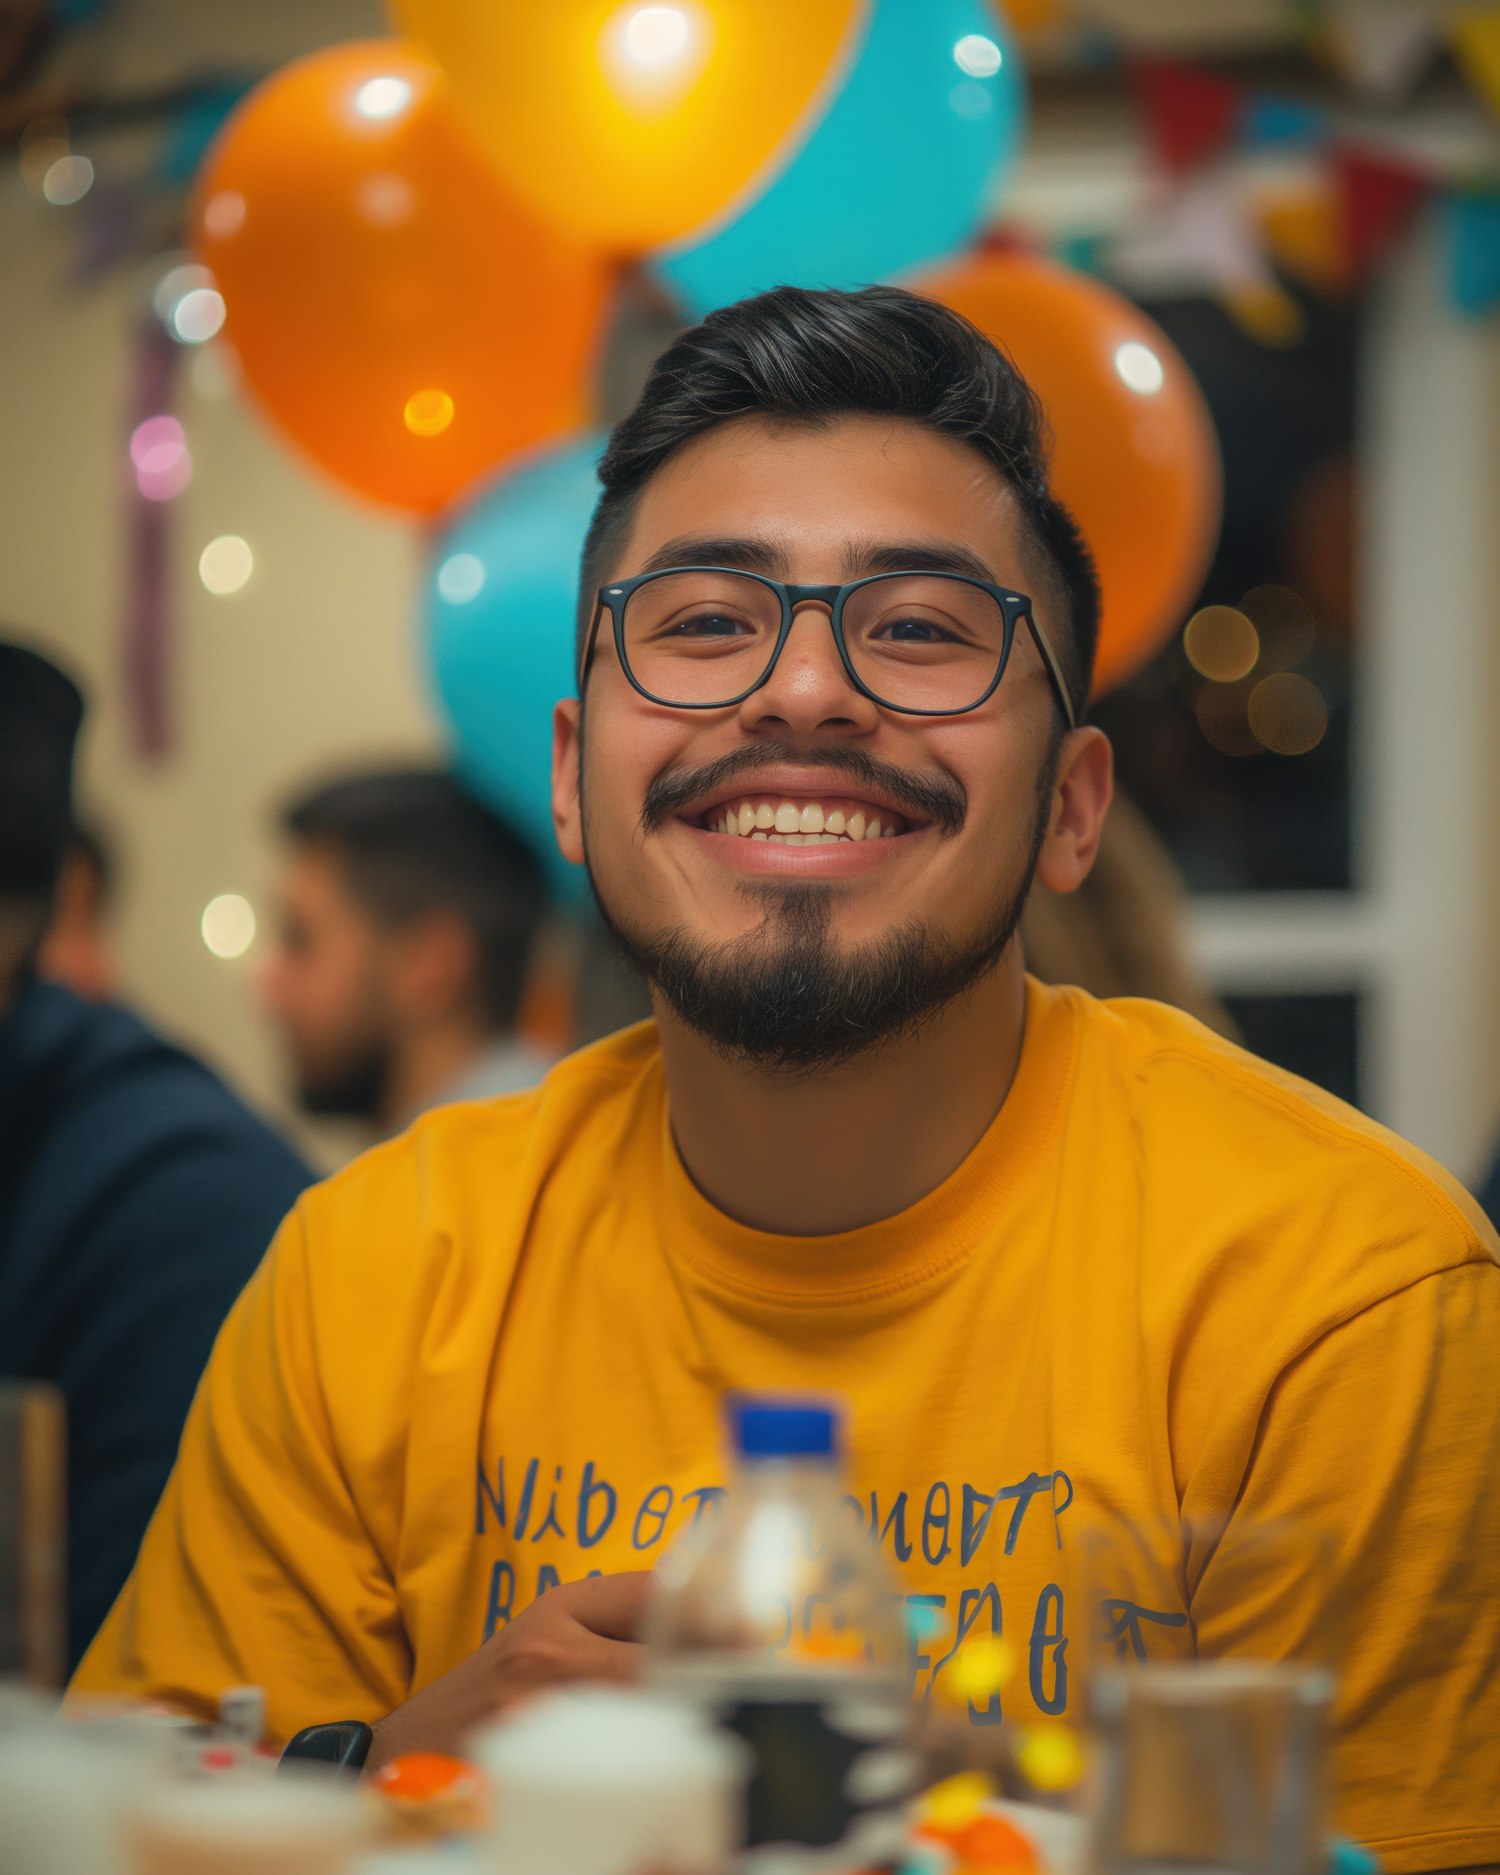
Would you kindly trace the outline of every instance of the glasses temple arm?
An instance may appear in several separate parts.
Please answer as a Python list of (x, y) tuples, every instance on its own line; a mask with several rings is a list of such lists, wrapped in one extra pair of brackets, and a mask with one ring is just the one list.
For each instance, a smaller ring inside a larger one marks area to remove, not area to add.
[(1028, 627), (1056, 694), (1069, 730), (1077, 729), (1078, 719), (1059, 660), (1045, 634), (1032, 614), (1028, 611), (1025, 616)]

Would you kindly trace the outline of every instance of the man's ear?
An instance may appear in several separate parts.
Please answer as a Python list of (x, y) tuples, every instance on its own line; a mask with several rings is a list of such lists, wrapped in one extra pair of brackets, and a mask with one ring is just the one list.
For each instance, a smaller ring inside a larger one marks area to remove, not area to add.
[(1081, 886), (1094, 862), (1105, 817), (1113, 794), (1113, 757), (1110, 742), (1098, 728), (1089, 725), (1070, 732), (1064, 739), (1049, 809), (1048, 826), (1035, 875), (1042, 884), (1054, 892), (1069, 893)]
[(552, 812), (556, 838), (563, 857), (575, 865), (584, 863), (580, 788), (581, 766), (581, 699), (570, 697), (560, 700), (555, 706), (553, 719)]
[(478, 940), (473, 929), (457, 913), (443, 910), (419, 916), (388, 936), (385, 942), (388, 980), (397, 1010), (406, 1018), (428, 1022), (448, 1017), (475, 1002), (479, 962)]

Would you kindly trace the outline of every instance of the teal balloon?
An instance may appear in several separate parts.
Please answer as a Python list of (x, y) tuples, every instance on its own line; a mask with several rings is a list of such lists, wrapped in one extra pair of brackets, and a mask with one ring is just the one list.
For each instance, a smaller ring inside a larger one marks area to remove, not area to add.
[(692, 317), (778, 284), (851, 288), (903, 275), (969, 244), (1021, 146), (1025, 94), (1014, 41), (987, 0), (870, 0), (864, 36), (825, 114), (769, 184), (734, 220), (701, 240), (664, 250), (655, 259), (655, 272)]
[(432, 682), (448, 727), (456, 772), (537, 846), (561, 892), (576, 898), (585, 889), (581, 870), (565, 862), (556, 847), (550, 804), (552, 706), (575, 691), (574, 644), (580, 557), (599, 489), (596, 473), (605, 438), (591, 437), (536, 454), (485, 485), (447, 516), (436, 539), (425, 578), (425, 639)]

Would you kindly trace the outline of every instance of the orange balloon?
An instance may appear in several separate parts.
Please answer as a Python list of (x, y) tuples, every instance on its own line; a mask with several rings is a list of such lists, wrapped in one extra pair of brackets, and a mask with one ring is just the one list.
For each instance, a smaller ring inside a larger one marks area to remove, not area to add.
[(507, 194), (450, 118), (437, 68), (397, 41), (338, 46), (295, 62), (260, 85), (233, 115), (211, 151), (198, 183), (191, 218), (194, 242), (225, 300), (224, 336), (236, 348), (248, 388), (278, 430), (337, 482), (379, 503), (424, 516), (436, 512), (501, 460), (583, 421), (589, 364), (610, 282), (602, 261), (541, 224)]
[(1221, 510), (1221, 467), (1211, 416), (1192, 374), (1165, 334), (1133, 304), (1096, 280), (1027, 254), (978, 255), (922, 280), (917, 289), (962, 313), (1011, 356), (1045, 406), (1053, 438), (1050, 486), (1076, 518), (1097, 562), (1104, 602), (1093, 693), (1102, 694), (1143, 665), (1175, 628), (1200, 585), (1217, 539)]
[(835, 62), (865, 12), (860, 0), (679, 0), (668, 6), (635, 0), (390, 0), (398, 29), (437, 57), (448, 75), (457, 108), (510, 187), (558, 226), (612, 253), (634, 255), (696, 230), (731, 205), (824, 102), (824, 88), (838, 78)]

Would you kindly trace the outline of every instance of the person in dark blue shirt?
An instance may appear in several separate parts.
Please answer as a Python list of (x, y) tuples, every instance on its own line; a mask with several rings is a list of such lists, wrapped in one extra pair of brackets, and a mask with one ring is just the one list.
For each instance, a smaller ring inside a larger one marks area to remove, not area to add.
[(62, 1390), (68, 1414), (69, 1664), (76, 1662), (122, 1586), (173, 1461), (183, 1421), (218, 1327), (285, 1214), (313, 1176), (300, 1159), (207, 1068), (121, 1007), (88, 1003), (35, 977), (31, 964), (43, 931), (70, 822), (71, 764), (83, 703), (74, 685), (45, 659), (0, 640), (0, 1378), (52, 1381)]

